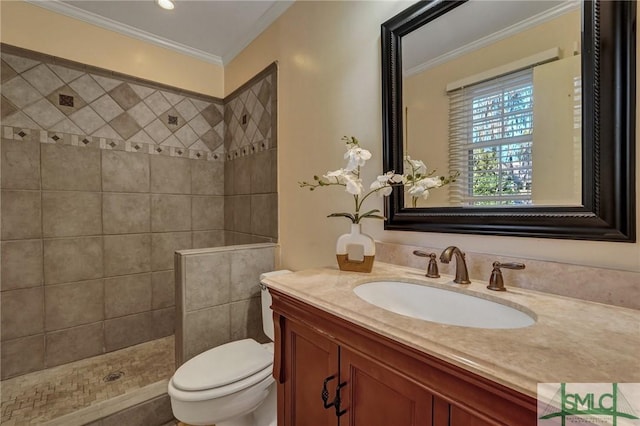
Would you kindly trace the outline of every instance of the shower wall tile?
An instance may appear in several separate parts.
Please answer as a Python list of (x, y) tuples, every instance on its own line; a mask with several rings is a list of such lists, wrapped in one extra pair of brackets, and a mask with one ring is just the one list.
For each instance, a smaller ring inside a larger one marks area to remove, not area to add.
[(0, 280), (2, 287), (1, 291), (38, 286), (43, 284), (43, 273), (42, 269), (43, 261), (43, 249), (41, 240), (19, 240), (17, 241), (6, 241), (1, 243), (1, 255)]
[(231, 275), (230, 254), (225, 252), (220, 252), (199, 256), (193, 256), (186, 259), (186, 272), (185, 279), (189, 284), (185, 290), (185, 307), (186, 311), (194, 311), (206, 307), (212, 307), (230, 302), (230, 282)]
[(28, 373), (33, 371), (37, 371), (44, 368), (44, 358), (45, 338), (43, 334), (31, 336), (14, 340), (8, 341), (2, 343), (2, 351), (0, 352), (1, 362), (1, 378), (3, 379)]
[(151, 425), (160, 425), (171, 424), (171, 421), (174, 419), (171, 408), (171, 404), (169, 396), (165, 394), (154, 399), (134, 406), (110, 416), (101, 420), (99, 426), (128, 426)]
[(103, 277), (103, 251), (102, 246), (103, 244), (102, 237), (86, 237), (44, 240), (44, 272), (45, 284), (52, 284), (85, 280), (95, 279)]
[(252, 297), (254, 298), (231, 303), (230, 308), (231, 315), (230, 320), (231, 340), (237, 340), (251, 338), (261, 343), (269, 342), (269, 338), (263, 333), (261, 297)]
[(150, 194), (142, 194), (109, 193), (103, 193), (102, 198), (102, 214), (103, 230), (104, 234), (116, 234), (137, 233), (150, 232)]
[(1, 319), (3, 326), (1, 336), (3, 341), (36, 334), (42, 333), (44, 324), (43, 311), (42, 309), (44, 297), (43, 287), (35, 287), (37, 288), (21, 289), (2, 292), (1, 307)]
[(224, 170), (224, 163), (216, 161), (191, 161), (191, 193), (199, 195), (225, 195), (224, 190), (225, 175)]
[(36, 190), (40, 189), (40, 143), (36, 141), (15, 141), (2, 138), (0, 150), (1, 154), (1, 162), (0, 166), (1, 174), (1, 182), (2, 188), (11, 189), (31, 189)]
[(252, 298), (260, 295), (259, 276), (263, 273), (273, 271), (275, 267), (275, 248), (264, 248), (259, 250), (247, 250), (235, 252), (231, 258), (231, 273), (230, 277), (231, 289), (231, 300), (235, 301)]
[(150, 156), (151, 166), (151, 192), (156, 193), (191, 194), (191, 165), (189, 160), (185, 159), (179, 159), (163, 156)]
[(101, 280), (84, 281), (73, 283), (47, 286), (45, 290), (45, 330), (52, 331), (95, 322), (103, 320), (104, 292), (104, 282)]
[(101, 171), (100, 151), (92, 148), (57, 144), (41, 144), (41, 161), (42, 189), (51, 190), (101, 191), (100, 177)]
[(214, 230), (212, 231), (196, 231), (192, 232), (192, 236), (193, 248), (197, 248), (218, 247), (225, 245), (224, 236), (224, 230)]
[(53, 332), (46, 334), (46, 353), (45, 362), (47, 367), (51, 367), (90, 357), (103, 354), (103, 322), (99, 322), (68, 329)]
[(149, 192), (150, 186), (150, 178), (149, 155), (119, 151), (108, 151), (104, 150), (101, 152), (102, 158), (102, 189), (106, 192)]
[(105, 318), (109, 319), (151, 310), (152, 298), (151, 273), (129, 275), (105, 279), (104, 299)]
[(153, 325), (151, 312), (145, 312), (143, 313), (107, 320), (104, 323), (105, 348), (107, 352), (116, 350), (144, 342), (151, 339)]
[(252, 199), (251, 195), (240, 195), (234, 197), (234, 209), (232, 213), (233, 219), (233, 231), (249, 234), (251, 233), (251, 225), (252, 207), (251, 203)]
[(169, 195), (151, 194), (151, 224), (152, 232), (185, 231), (191, 230), (191, 200), (189, 195)]
[(171, 307), (175, 305), (175, 273), (172, 269), (168, 271), (153, 272), (151, 277), (152, 295), (152, 309), (159, 309)]
[(121, 275), (132, 274), (151, 271), (151, 236), (148, 234), (131, 234), (127, 235), (110, 235), (104, 236), (104, 272), (106, 277)]
[(253, 157), (242, 157), (234, 161), (233, 177), (234, 189), (234, 194), (251, 194), (251, 167), (253, 163)]
[(251, 218), (251, 234), (256, 235), (273, 238), (277, 238), (278, 231), (277, 204), (278, 198), (276, 193), (269, 194), (260, 194), (251, 196), (251, 208), (250, 212)]
[(38, 238), (42, 237), (41, 226), (41, 199), (39, 191), (23, 191), (3, 190), (1, 193), (2, 198), (1, 213), (1, 238), (4, 240)]
[(158, 233), (154, 232), (152, 235), (152, 271), (159, 271), (173, 269), (174, 267), (174, 252), (178, 250), (190, 249), (192, 247), (191, 234), (190, 232), (180, 232)]
[(224, 197), (214, 196), (191, 196), (192, 206), (192, 229), (195, 230), (220, 229), (224, 229)]
[(152, 321), (153, 325), (152, 332), (152, 339), (157, 339), (175, 334), (175, 307), (168, 307), (170, 308), (161, 309), (152, 311)]
[(61, 237), (91, 235), (97, 235), (102, 234), (101, 193), (97, 192), (82, 192), (72, 191), (56, 192), (42, 191), (43, 237)]
[(253, 162), (250, 169), (250, 186), (252, 195), (253, 194), (275, 193), (276, 191), (272, 168), (276, 167), (276, 149), (270, 149), (272, 150), (262, 151), (253, 155)]
[(230, 335), (230, 304), (225, 304), (219, 306), (203, 309), (186, 314), (184, 329), (185, 338), (187, 343), (185, 349), (185, 361), (206, 350), (229, 342), (231, 338)]

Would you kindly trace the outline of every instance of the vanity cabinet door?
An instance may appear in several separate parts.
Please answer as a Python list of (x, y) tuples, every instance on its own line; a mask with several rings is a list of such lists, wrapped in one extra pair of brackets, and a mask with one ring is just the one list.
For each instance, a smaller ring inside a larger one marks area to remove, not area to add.
[(325, 409), (322, 400), (322, 387), (326, 378), (336, 376), (326, 384), (332, 400), (338, 383), (339, 353), (338, 345), (321, 334), (310, 328), (293, 321), (286, 320), (284, 325), (285, 379), (283, 386), (284, 392), (284, 413), (280, 412), (278, 421), (280, 426), (336, 426), (338, 423), (334, 408)]
[(375, 360), (341, 346), (340, 355), (340, 365), (341, 381), (346, 384), (341, 390), (342, 401), (341, 408), (346, 411), (340, 418), (340, 426), (432, 426), (432, 415), (433, 395), (406, 376)]

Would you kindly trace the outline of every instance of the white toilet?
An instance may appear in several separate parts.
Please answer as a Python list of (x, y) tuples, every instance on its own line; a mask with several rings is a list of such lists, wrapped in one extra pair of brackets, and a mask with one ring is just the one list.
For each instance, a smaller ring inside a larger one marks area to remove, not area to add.
[[(273, 343), (261, 344), (252, 339), (245, 339), (225, 344), (201, 353), (179, 367), (169, 382), (168, 391), (174, 416), (182, 422), (192, 425), (240, 426), (276, 426), (276, 397), (275, 382), (272, 376), (273, 356)], [(261, 286), (263, 331), (273, 342), (274, 336), (271, 297), (266, 287)], [(266, 273), (260, 276), (261, 281), (267, 277), (291, 272), (282, 270)]]

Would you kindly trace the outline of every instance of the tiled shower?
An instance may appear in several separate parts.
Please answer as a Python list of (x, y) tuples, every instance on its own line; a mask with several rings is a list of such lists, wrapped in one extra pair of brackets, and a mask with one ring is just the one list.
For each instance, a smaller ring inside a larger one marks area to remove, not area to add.
[(2, 379), (78, 360), (173, 334), (175, 325), (175, 295), (173, 254), (175, 250), (277, 241), (276, 144), (276, 68), (273, 64), (224, 100), (185, 91), (2, 44), (1, 200), (2, 292)]

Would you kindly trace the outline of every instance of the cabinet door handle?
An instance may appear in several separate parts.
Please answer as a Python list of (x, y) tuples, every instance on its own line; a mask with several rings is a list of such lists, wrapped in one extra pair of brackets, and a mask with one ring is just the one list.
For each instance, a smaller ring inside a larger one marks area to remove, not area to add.
[(335, 410), (336, 417), (340, 417), (346, 413), (346, 410), (341, 410), (341, 401), (340, 390), (348, 383), (344, 382), (340, 383), (336, 386), (336, 390), (334, 398), (332, 402), (329, 402), (329, 392), (327, 388), (327, 383), (337, 377), (334, 375), (328, 377), (324, 379), (321, 395), (323, 402), (324, 409), (328, 409), (334, 406)]
[(323, 386), (321, 394), (322, 399), (324, 408), (326, 409), (331, 408), (335, 403), (335, 399), (334, 401), (330, 403), (328, 402), (329, 396), (329, 392), (327, 388), (327, 383), (332, 380), (336, 378), (336, 377), (337, 376), (333, 375), (324, 379)]

